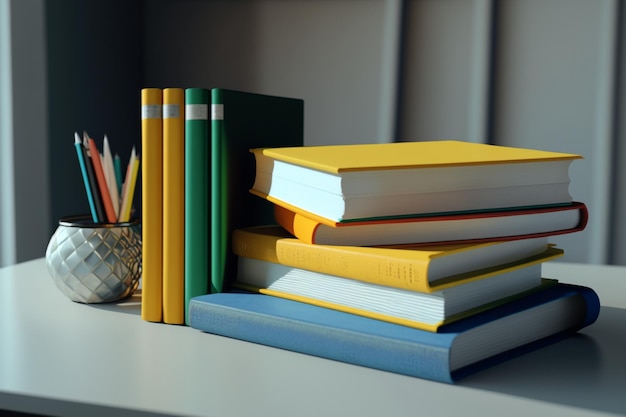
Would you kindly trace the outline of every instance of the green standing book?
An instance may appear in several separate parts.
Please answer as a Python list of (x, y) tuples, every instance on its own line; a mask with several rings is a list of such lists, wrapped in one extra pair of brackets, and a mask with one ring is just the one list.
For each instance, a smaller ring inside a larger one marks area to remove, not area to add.
[(191, 298), (209, 293), (210, 211), (210, 174), (209, 170), (210, 156), (210, 133), (209, 112), (210, 90), (203, 88), (187, 88), (185, 92), (185, 239), (185, 254), (184, 258), (185, 272), (185, 292), (184, 296), (185, 322), (188, 323), (187, 312)]
[(274, 96), (216, 88), (211, 91), (211, 260), (211, 292), (222, 292), (226, 284), (236, 275), (236, 258), (231, 251), (231, 234), (234, 229), (250, 226), (275, 223), (272, 204), (250, 193), (255, 177), (255, 160), (250, 148), (268, 147), (302, 146), (304, 133), (304, 101), (300, 99)]

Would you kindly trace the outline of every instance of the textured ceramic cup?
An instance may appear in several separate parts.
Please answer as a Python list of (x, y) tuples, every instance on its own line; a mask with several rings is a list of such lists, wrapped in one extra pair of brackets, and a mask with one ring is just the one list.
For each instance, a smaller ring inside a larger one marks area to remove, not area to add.
[(48, 244), (45, 257), (48, 271), (57, 287), (71, 300), (83, 303), (102, 303), (115, 301), (128, 297), (137, 289), (141, 275), (141, 232), (139, 222), (135, 220), (123, 223), (93, 223), (90, 216), (72, 216), (59, 219), (59, 224)]

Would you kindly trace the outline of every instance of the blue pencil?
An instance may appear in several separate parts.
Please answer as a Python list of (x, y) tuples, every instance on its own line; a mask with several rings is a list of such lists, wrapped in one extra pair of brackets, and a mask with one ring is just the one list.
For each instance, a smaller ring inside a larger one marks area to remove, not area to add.
[(92, 192), (90, 185), (86, 167), (85, 165), (84, 156), (82, 148), (82, 143), (78, 134), (75, 132), (75, 146), (82, 175), (90, 208), (92, 217), (95, 224), (98, 222), (97, 214)]

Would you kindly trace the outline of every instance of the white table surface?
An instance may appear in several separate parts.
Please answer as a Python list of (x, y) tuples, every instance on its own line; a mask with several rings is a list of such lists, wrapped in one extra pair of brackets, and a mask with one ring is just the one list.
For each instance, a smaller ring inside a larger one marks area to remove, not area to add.
[(590, 286), (599, 293), (603, 307), (597, 322), (574, 337), (468, 377), (456, 385), (448, 385), (389, 373), (211, 335), (186, 327), (145, 322), (140, 317), (140, 304), (137, 296), (119, 304), (85, 305), (71, 302), (56, 288), (47, 273), (43, 258), (0, 269), (0, 409), (64, 416), (136, 416), (159, 415), (194, 416), (440, 416), (571, 416), (626, 415), (626, 268), (553, 262), (544, 265), (544, 276)]

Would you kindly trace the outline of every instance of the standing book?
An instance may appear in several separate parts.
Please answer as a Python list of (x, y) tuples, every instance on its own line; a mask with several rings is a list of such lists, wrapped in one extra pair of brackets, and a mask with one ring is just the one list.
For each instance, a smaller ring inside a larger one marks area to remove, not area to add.
[(184, 258), (185, 254), (184, 235), (185, 228), (184, 205), (184, 150), (185, 118), (184, 114), (185, 104), (184, 90), (180, 88), (165, 88), (163, 94), (163, 201), (163, 322), (170, 324), (184, 324)]
[(255, 172), (255, 161), (248, 149), (259, 147), (298, 147), (303, 145), (304, 123), (304, 102), (300, 99), (274, 96), (216, 88), (211, 91), (211, 232), (211, 292), (221, 292), (228, 277), (233, 277), (237, 262), (230, 250), (231, 233), (235, 228), (273, 223), (273, 206), (267, 202), (251, 195), (248, 190), (254, 182)]
[(466, 376), (514, 357), (557, 341), (593, 323), (598, 317), (600, 304), (596, 293), (590, 288), (564, 284), (559, 284), (550, 288), (442, 327), (439, 333), (424, 331), (285, 299), (259, 294), (233, 293), (210, 294), (192, 299), (190, 305), (190, 326), (204, 332), (385, 371), (452, 384)]
[(432, 215), (354, 222), (335, 223), (331, 226), (320, 221), (308, 217), (303, 213), (275, 205), (275, 220), (283, 227), (302, 241), (313, 244), (365, 246), (409, 244), (436, 244), (482, 242), (523, 239), (572, 233), (584, 230), (588, 221), (588, 210), (584, 203), (574, 202), (570, 204), (506, 210), (494, 210), (478, 212), (441, 215)]
[(154, 322), (162, 321), (163, 304), (162, 300), (163, 292), (162, 244), (163, 240), (162, 232), (163, 222), (163, 175), (162, 98), (162, 90), (157, 88), (144, 88), (141, 92), (142, 142), (143, 161), (142, 166), (142, 290), (141, 316), (143, 320)]
[(568, 190), (570, 181), (568, 169), (572, 161), (582, 157), (579, 155), (457, 141), (427, 141), (372, 144), (269, 148), (252, 149), (256, 162), (255, 181), (251, 191), (259, 196), (291, 210), (300, 209), (313, 219), (332, 225), (339, 222), (440, 213), (449, 213), (549, 205), (569, 204), (572, 200)]
[(210, 146), (209, 101), (209, 90), (204, 88), (187, 88), (185, 92), (185, 239), (184, 267), (185, 271), (185, 318), (188, 325), (187, 312), (191, 298), (209, 293), (210, 272), (209, 268), (210, 238), (210, 181), (209, 172), (210, 156), (209, 152)]

